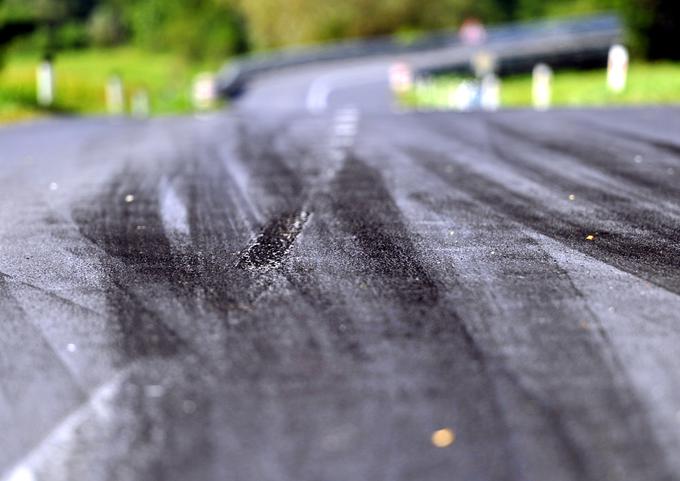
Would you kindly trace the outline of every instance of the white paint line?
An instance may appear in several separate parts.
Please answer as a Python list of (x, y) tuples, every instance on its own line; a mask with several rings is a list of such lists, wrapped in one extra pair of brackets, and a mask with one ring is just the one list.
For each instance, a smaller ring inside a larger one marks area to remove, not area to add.
[(341, 136), (353, 136), (356, 134), (357, 126), (354, 122), (353, 124), (336, 124), (334, 131), (336, 135)]
[(127, 370), (116, 374), (113, 379), (97, 388), (90, 397), (43, 438), (41, 442), (23, 458), (8, 470), (8, 472), (0, 477), (0, 481), (33, 481), (37, 479), (36, 474), (47, 462), (55, 462), (60, 453), (67, 453), (71, 448), (75, 449), (78, 441), (78, 431), (87, 423), (95, 419), (106, 421), (111, 418), (115, 408), (115, 398), (127, 376)]
[(333, 120), (332, 131), (332, 135), (330, 139), (330, 153), (331, 159), (335, 162), (342, 162), (347, 156), (347, 151), (351, 148), (354, 143), (358, 129), (360, 114), (357, 108), (353, 107), (348, 107), (337, 111)]
[(331, 88), (328, 80), (328, 76), (321, 76), (313, 81), (308, 91), (306, 99), (306, 107), (309, 112), (314, 113), (320, 113), (326, 110), (329, 96), (331, 92)]
[(336, 121), (341, 122), (357, 122), (359, 114), (356, 108), (346, 108), (340, 111), (336, 115)]
[(346, 80), (342, 80), (342, 74), (348, 75), (347, 71), (342, 73), (328, 74), (317, 77), (310, 85), (305, 101), (307, 110), (312, 113), (321, 113), (327, 110), (329, 98), (338, 91), (370, 84), (381, 84), (385, 83), (384, 79), (368, 78), (358, 79), (351, 77)]

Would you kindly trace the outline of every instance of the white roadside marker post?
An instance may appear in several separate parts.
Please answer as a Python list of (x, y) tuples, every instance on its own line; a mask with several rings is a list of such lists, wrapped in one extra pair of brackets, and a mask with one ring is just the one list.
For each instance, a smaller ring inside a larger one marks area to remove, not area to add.
[(500, 100), (501, 84), (499, 78), (492, 73), (491, 73), (484, 76), (481, 83), (481, 106), (483, 110), (494, 111), (498, 109), (500, 105)]
[(466, 109), (476, 109), (493, 110), (497, 109), (500, 102), (498, 88), (498, 80), (495, 74), (497, 67), (497, 58), (492, 52), (485, 50), (481, 50), (474, 55), (470, 61), (473, 70), (477, 81), (470, 84), (472, 97)]
[(201, 111), (208, 110), (214, 107), (216, 102), (217, 92), (215, 80), (215, 76), (209, 72), (204, 72), (197, 75), (194, 80), (192, 88), (192, 102), (195, 109)]
[(532, 73), (532, 99), (533, 105), (536, 110), (546, 110), (550, 108), (552, 101), (552, 87), (553, 71), (548, 65), (540, 63), (535, 66)]
[(47, 107), (51, 106), (54, 101), (54, 86), (55, 82), (53, 64), (48, 58), (39, 64), (36, 75), (37, 85), (37, 101), (40, 106)]
[(608, 58), (607, 82), (607, 86), (610, 91), (614, 93), (622, 93), (626, 86), (629, 60), (629, 55), (627, 49), (621, 45), (615, 45), (610, 48)]
[(121, 115), (124, 111), (124, 93), (122, 80), (119, 76), (113, 74), (108, 80), (106, 86), (106, 99), (107, 111), (112, 115)]
[(133, 96), (131, 102), (131, 111), (133, 116), (140, 119), (148, 117), (150, 112), (150, 103), (148, 93), (143, 89), (137, 91)]
[(456, 87), (454, 91), (449, 94), (449, 103), (452, 108), (461, 111), (469, 111), (474, 107), (476, 95), (477, 95), (478, 87), (475, 82), (464, 80)]

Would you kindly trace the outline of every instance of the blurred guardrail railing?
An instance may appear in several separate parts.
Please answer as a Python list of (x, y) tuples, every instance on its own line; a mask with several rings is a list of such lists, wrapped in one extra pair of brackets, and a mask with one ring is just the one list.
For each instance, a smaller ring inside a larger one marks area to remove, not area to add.
[(217, 87), (221, 95), (229, 97), (238, 96), (252, 79), (260, 75), (276, 70), (320, 62), (328, 62), (346, 59), (381, 56), (403, 56), (413, 60), (418, 71), (428, 73), (472, 70), (471, 61), (476, 52), (483, 50), (493, 55), (501, 74), (529, 69), (538, 61), (558, 60), (562, 63), (573, 62), (577, 65), (585, 64), (603, 55), (605, 59), (609, 47), (621, 39), (624, 30), (620, 21), (616, 15), (601, 15), (564, 20), (538, 21), (492, 27), (488, 29), (483, 42), (473, 45), (464, 44), (457, 33), (452, 31), (442, 31), (422, 36), (407, 42), (394, 37), (347, 41), (331, 45), (290, 49), (269, 53), (259, 54), (236, 59), (223, 68), (217, 77)]
[(412, 53), (423, 51), (453, 47), (460, 43), (456, 35), (446, 31), (427, 35), (412, 41), (400, 40), (394, 37), (385, 37), (370, 39), (343, 41), (335, 44), (307, 47), (292, 48), (270, 53), (261, 53), (235, 59), (218, 73), (218, 89), (221, 94), (227, 96), (239, 95), (249, 80), (259, 75), (275, 70), (315, 63), (384, 55)]
[(429, 75), (445, 73), (468, 74), (475, 73), (475, 59), (481, 54), (492, 58), (494, 72), (502, 76), (511, 74), (531, 72), (537, 63), (546, 63), (554, 69), (575, 68), (583, 69), (606, 66), (609, 49), (613, 45), (622, 41), (624, 30), (617, 16), (607, 15), (580, 20), (564, 21), (552, 21), (491, 30), (485, 43), (472, 47), (460, 47), (451, 51), (445, 56), (436, 56), (428, 60), (416, 63), (416, 75)]

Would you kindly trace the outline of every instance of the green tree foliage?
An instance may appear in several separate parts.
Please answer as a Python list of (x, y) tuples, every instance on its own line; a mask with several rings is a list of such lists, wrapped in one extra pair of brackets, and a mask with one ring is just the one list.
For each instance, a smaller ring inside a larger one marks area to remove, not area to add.
[(619, 8), (621, 3), (628, 0), (554, 0), (550, 1), (540, 0), (517, 0), (514, 7), (516, 17), (526, 19), (549, 17), (555, 17), (574, 16), (609, 11), (615, 11)]
[(401, 30), (426, 30), (457, 26), (468, 16), (480, 17), (488, 21), (496, 21), (507, 17), (506, 1), (498, 0), (429, 0), (425, 4), (420, 0), (344, 0), (340, 2), (330, 2), (315, 0), (241, 0), (240, 5), (248, 21), (249, 31), (254, 44), (259, 48), (269, 48), (343, 38), (362, 37), (395, 33)]
[(641, 54), (650, 59), (680, 59), (680, 0), (627, 0), (622, 3), (622, 10), (627, 21), (630, 35), (629, 41), (636, 53)]
[(107, 3), (103, 3), (95, 8), (89, 17), (87, 28), (89, 37), (92, 43), (96, 46), (111, 46), (118, 45), (124, 42), (129, 38), (127, 29), (122, 10), (113, 4)]
[(32, 20), (38, 22), (58, 23), (67, 21), (70, 17), (74, 17), (81, 12), (80, 8), (81, 0), (5, 0), (0, 3), (0, 19), (15, 19)]
[(12, 39), (32, 32), (32, 37), (28, 44), (34, 49), (46, 52), (52, 52), (59, 49), (84, 47), (88, 42), (84, 23), (93, 5), (95, 0), (0, 0), (0, 26), (19, 24), (31, 27), (26, 29), (19, 35), (15, 35)]
[(109, 46), (132, 42), (147, 49), (173, 51), (195, 59), (222, 58), (251, 49), (267, 49), (347, 38), (395, 34), (412, 34), (433, 29), (456, 28), (467, 18), (475, 16), (487, 24), (504, 21), (585, 14), (615, 10), (623, 13), (629, 27), (631, 44), (637, 52), (655, 58), (680, 56), (680, 49), (675, 48), (680, 30), (680, 0), (340, 0), (336, 1), (326, 0), (0, 0), (0, 33), (7, 32), (5, 39), (34, 30), (29, 44), (37, 49), (48, 50), (79, 47), (88, 45)]
[(239, 13), (229, 2), (218, 0), (194, 0), (190, 2), (182, 0), (120, 0), (119, 4), (126, 14), (126, 19), (135, 42), (147, 48), (163, 50), (173, 50), (196, 59), (223, 57), (246, 51), (246, 39), (244, 23)]

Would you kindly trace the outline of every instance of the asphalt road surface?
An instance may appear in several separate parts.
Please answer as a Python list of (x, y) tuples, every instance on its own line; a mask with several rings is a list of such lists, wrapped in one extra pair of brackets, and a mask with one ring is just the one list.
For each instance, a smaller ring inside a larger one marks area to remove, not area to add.
[(482, 113), (391, 113), (378, 79), (330, 88), (325, 102), (307, 104), (311, 83), (282, 75), (280, 80), (301, 86), (298, 94), (264, 78), (234, 110), (209, 116), (150, 120), (65, 119), (0, 129), (0, 478), (4, 481), (156, 480), (321, 481), (510, 480), (527, 481), (680, 480), (680, 141), (679, 109), (582, 110)]

